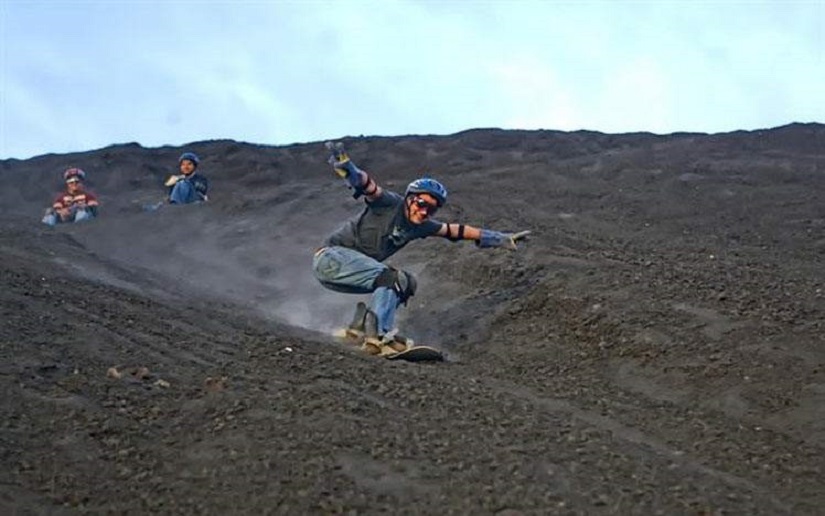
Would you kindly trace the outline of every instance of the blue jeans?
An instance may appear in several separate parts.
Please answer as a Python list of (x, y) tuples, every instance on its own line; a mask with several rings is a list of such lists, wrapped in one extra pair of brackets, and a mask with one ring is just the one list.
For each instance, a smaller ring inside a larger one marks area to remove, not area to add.
[(176, 182), (169, 195), (169, 202), (175, 204), (186, 204), (196, 202), (202, 199), (194, 187), (191, 181), (183, 179)]
[(323, 248), (317, 252), (313, 259), (313, 271), (316, 278), (324, 287), (338, 292), (354, 294), (364, 294), (373, 293), (369, 307), (377, 315), (378, 325), (378, 332), (382, 335), (392, 331), (394, 324), (395, 313), (401, 301), (396, 291), (388, 287), (375, 287), (375, 279), (389, 267), (362, 253), (348, 248), (337, 246)]
[[(70, 218), (65, 222), (80, 222), (90, 220), (94, 218), (94, 215), (86, 209), (78, 209), (70, 214)], [(51, 211), (43, 217), (42, 222), (50, 226), (54, 226), (61, 222), (63, 222), (55, 211)]]

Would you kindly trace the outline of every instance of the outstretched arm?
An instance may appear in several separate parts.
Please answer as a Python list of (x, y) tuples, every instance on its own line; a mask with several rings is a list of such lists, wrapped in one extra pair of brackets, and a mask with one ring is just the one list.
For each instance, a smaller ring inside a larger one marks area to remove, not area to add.
[(342, 143), (325, 142), (326, 147), (331, 151), (331, 155), (328, 161), (333, 167), (335, 171), (342, 179), (346, 180), (353, 192), (353, 197), (357, 199), (363, 195), (367, 201), (373, 201), (382, 195), (383, 189), (371, 178), (367, 172), (360, 169), (354, 164), (345, 150)]
[(52, 211), (58, 215), (63, 221), (67, 220), (70, 216), (70, 211), (66, 205), (63, 200), (63, 194), (59, 194), (56, 198), (52, 206)]
[(519, 241), (525, 240), (531, 232), (528, 230), (515, 233), (505, 233), (492, 230), (478, 228), (468, 225), (453, 223), (444, 223), (436, 235), (455, 241), (464, 240), (474, 240), (478, 246), (483, 248), (496, 247), (501, 247), (513, 250), (517, 250)]

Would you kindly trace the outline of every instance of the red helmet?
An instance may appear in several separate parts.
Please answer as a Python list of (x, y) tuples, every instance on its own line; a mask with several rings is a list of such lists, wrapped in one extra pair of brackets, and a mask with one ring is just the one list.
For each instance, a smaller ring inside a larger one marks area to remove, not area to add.
[(74, 178), (81, 181), (85, 180), (86, 173), (82, 169), (78, 168), (69, 168), (63, 173), (64, 180), (68, 182), (70, 179)]

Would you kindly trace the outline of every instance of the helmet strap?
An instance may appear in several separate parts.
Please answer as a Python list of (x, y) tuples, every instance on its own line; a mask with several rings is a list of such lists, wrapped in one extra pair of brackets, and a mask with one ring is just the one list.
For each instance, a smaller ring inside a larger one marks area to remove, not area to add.
[(414, 197), (418, 194), (411, 193), (406, 195), (404, 200), (405, 210), (405, 214), (408, 221), (411, 216), (411, 209), (413, 202)]

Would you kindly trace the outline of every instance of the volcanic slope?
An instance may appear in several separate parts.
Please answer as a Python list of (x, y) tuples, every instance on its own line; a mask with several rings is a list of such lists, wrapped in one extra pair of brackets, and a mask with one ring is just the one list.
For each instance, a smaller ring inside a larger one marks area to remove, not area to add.
[[(386, 187), (400, 192), (410, 180), (428, 172), (446, 184), (451, 198), (436, 218), (504, 230), (532, 229), (532, 239), (517, 252), (478, 249), (472, 244), (430, 239), (413, 243), (387, 263), (416, 272), (420, 291), (400, 313), (400, 325), (417, 340), (446, 350), (448, 362), (429, 365), (392, 362), (365, 356), (328, 336), (347, 320), (358, 298), (323, 290), (311, 276), (311, 255), (327, 234), (362, 207), (329, 169), (322, 142), (276, 147), (221, 140), (150, 149), (133, 143), (88, 152), (0, 162), (0, 316), (0, 381), (4, 400), (0, 421), (0, 509), (4, 514), (80, 512), (506, 514), (817, 514), (825, 504), (825, 317), (825, 125), (793, 124), (773, 129), (716, 134), (608, 134), (585, 132), (474, 130), (447, 136), (345, 138), (354, 160)], [(38, 222), (69, 165), (84, 168), (103, 205), (99, 220), (51, 229)], [(212, 184), (209, 203), (143, 211), (163, 197), (162, 183), (183, 150), (196, 151)]]

